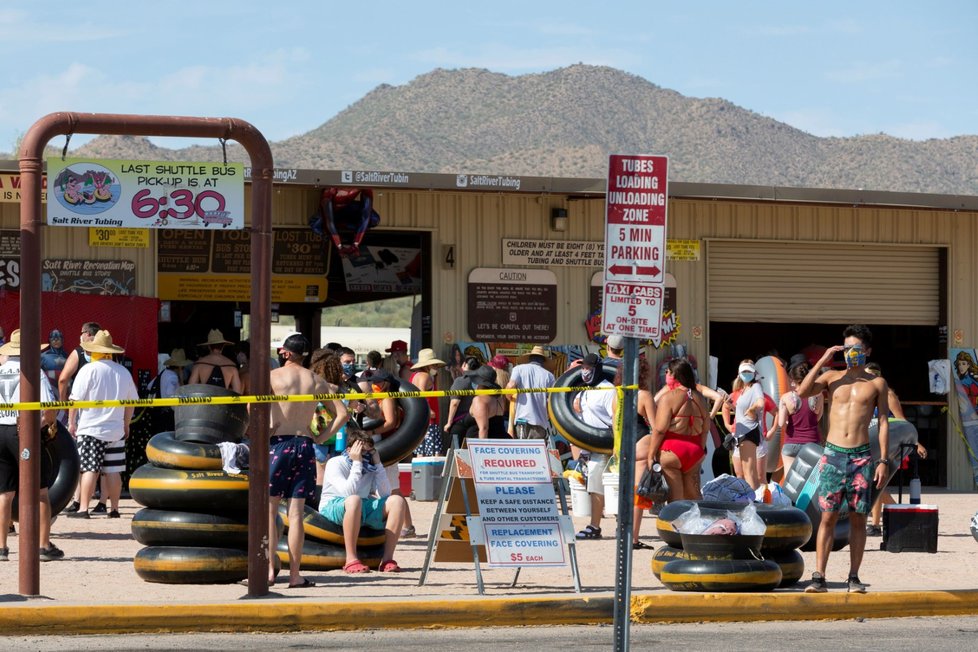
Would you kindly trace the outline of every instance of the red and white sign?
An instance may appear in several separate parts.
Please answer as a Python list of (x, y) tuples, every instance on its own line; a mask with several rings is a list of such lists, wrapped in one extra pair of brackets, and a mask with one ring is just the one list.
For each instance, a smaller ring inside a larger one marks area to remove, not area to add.
[(653, 156), (610, 155), (606, 206), (605, 280), (644, 283), (663, 283), (664, 276), (667, 212), (667, 157)]
[(610, 155), (607, 199), (604, 283), (601, 330), (606, 334), (617, 334), (642, 339), (659, 340), (661, 327), (664, 296), (666, 227), (667, 223), (667, 157), (640, 155)]

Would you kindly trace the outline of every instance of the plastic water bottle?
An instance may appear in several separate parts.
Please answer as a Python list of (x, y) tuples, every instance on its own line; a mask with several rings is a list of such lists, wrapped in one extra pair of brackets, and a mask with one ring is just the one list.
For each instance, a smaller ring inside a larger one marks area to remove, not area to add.
[(346, 447), (345, 442), (345, 426), (336, 433), (335, 439), (335, 449), (338, 454), (344, 451)]
[(921, 482), (919, 478), (912, 478), (909, 483), (909, 500), (910, 504), (921, 504)]

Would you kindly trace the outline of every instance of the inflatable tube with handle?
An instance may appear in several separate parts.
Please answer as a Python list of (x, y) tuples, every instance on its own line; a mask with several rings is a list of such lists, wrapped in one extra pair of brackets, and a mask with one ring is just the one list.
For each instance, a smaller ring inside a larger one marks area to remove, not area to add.
[[(304, 542), (300, 564), (300, 570), (324, 571), (342, 568), (346, 560), (345, 550), (344, 546), (325, 543), (307, 538)], [(383, 554), (383, 546), (374, 546), (372, 547), (358, 547), (357, 552), (359, 559), (368, 566), (375, 568), (379, 567)], [(283, 537), (279, 541), (276, 552), (283, 567), (287, 568), (289, 564), (289, 555), (287, 537)]]
[[(430, 409), (425, 398), (401, 398), (397, 400), (401, 415), (400, 425), (395, 431), (383, 437), (382, 441), (376, 444), (376, 449), (379, 453), (382, 463), (386, 466), (394, 465), (406, 457), (412, 454), (424, 438), (429, 423)], [(409, 382), (401, 380), (399, 392), (419, 392), (418, 388)]]
[[(810, 539), (801, 546), (801, 550), (811, 551), (816, 549), (817, 535), (822, 518), (817, 499), (817, 483), (820, 475), (815, 472), (822, 455), (823, 448), (817, 444), (810, 443), (801, 448), (786, 477), (784, 484), (784, 492), (799, 509), (803, 509), (812, 522), (812, 533)], [(846, 546), (849, 539), (849, 522), (847, 513), (840, 516), (834, 529), (832, 550), (836, 551)]]
[(177, 440), (173, 432), (162, 432), (153, 436), (146, 445), (146, 454), (149, 462), (158, 467), (165, 468), (193, 470), (220, 470), (222, 466), (222, 460), (220, 448), (214, 444)]
[[(53, 441), (44, 442), (43, 426), (41, 435), (42, 441), (41, 454), (47, 456), (54, 471), (54, 476), (48, 489), (48, 493), (52, 516), (59, 514), (71, 501), (80, 476), (80, 463), (74, 438), (70, 434), (66, 427), (58, 421), (57, 433)], [(15, 492), (12, 508), (12, 516), (14, 521), (19, 520), (19, 503)]]
[(796, 550), (777, 552), (767, 556), (765, 558), (777, 563), (781, 570), (782, 574), (782, 579), (777, 588), (785, 588), (796, 584), (804, 574), (805, 566), (803, 556)]
[[(772, 356), (765, 356), (755, 362), (757, 380), (760, 384), (765, 395), (773, 405), (773, 411), (765, 410), (765, 433), (774, 423), (777, 417), (781, 396), (790, 391), (790, 384), (784, 364), (780, 359)], [(781, 434), (779, 429), (768, 442), (768, 453), (766, 459), (767, 472), (771, 473), (777, 470), (780, 464)]]
[(658, 548), (653, 554), (651, 562), (651, 569), (655, 577), (661, 580), (661, 573), (666, 564), (677, 559), (682, 560), (691, 560), (693, 557), (680, 548), (667, 545)]
[(141, 505), (155, 509), (220, 514), (233, 514), (246, 512), (248, 507), (248, 476), (243, 474), (228, 474), (223, 471), (193, 471), (159, 468), (149, 463), (137, 468), (130, 479), (129, 489), (132, 498)]
[(675, 591), (744, 592), (761, 592), (770, 591), (778, 587), (782, 580), (781, 570), (777, 563), (769, 560), (744, 559), (736, 560), (691, 560), (677, 559), (666, 563), (661, 572), (660, 581), (668, 588)]
[[(344, 542), (342, 525), (337, 524), (327, 519), (317, 511), (305, 505), (303, 523), (303, 529), (306, 536), (324, 543), (343, 546)], [(385, 531), (362, 526), (357, 542), (358, 547), (366, 547), (383, 545), (385, 541)], [(290, 526), (289, 522), (287, 504), (281, 503), (277, 512), (284, 522), (286, 529)]]
[[(559, 433), (570, 442), (582, 448), (595, 453), (609, 454), (613, 452), (614, 442), (612, 428), (598, 428), (585, 423), (579, 414), (574, 411), (573, 405), (576, 392), (551, 393), (548, 402), (548, 411), (551, 422)], [(581, 367), (578, 365), (568, 370), (555, 381), (554, 387), (579, 387), (584, 385), (581, 379)], [(605, 364), (602, 369), (603, 375), (606, 380), (613, 382), (617, 370), (614, 366)]]
[(174, 584), (225, 584), (239, 582), (248, 576), (247, 551), (225, 548), (174, 546), (153, 546), (140, 549), (133, 560), (137, 576), (148, 582)]

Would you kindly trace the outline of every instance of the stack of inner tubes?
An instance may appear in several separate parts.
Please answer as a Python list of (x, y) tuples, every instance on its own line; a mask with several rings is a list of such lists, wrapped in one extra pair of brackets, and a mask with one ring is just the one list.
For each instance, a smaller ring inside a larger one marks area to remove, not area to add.
[(744, 554), (743, 548), (738, 549), (738, 537), (710, 536), (719, 545), (724, 545), (723, 539), (730, 539), (729, 550), (715, 549), (705, 553), (702, 548), (695, 550), (685, 550), (682, 536), (673, 526), (673, 521), (697, 504), (702, 515), (708, 518), (724, 518), (728, 511), (739, 512), (746, 506), (742, 503), (709, 501), (676, 501), (664, 507), (658, 516), (657, 527), (659, 535), (666, 544), (654, 553), (651, 564), (653, 574), (668, 587), (674, 590), (723, 591), (764, 591), (791, 586), (798, 582), (804, 573), (804, 561), (797, 549), (811, 537), (812, 525), (807, 513), (793, 507), (755, 504), (758, 514), (767, 527), (757, 554)]
[[(72, 498), (80, 476), (80, 462), (74, 438), (63, 424), (57, 421), (57, 432), (54, 439), (46, 440), (47, 434), (47, 427), (41, 427), (41, 444), (40, 454), (47, 457), (46, 463), (54, 470), (48, 489), (48, 493), (52, 517), (57, 515), (68, 505)], [(19, 506), (18, 495), (15, 491), (12, 508), (12, 516), (16, 522), (19, 518)]]
[(229, 474), (222, 469), (220, 450), (216, 444), (181, 441), (171, 431), (153, 435), (145, 449), (150, 462), (135, 470), (130, 479), (130, 493), (134, 500), (145, 507), (134, 515), (131, 527), (134, 538), (146, 547), (137, 552), (134, 562), (136, 572), (144, 581), (175, 584), (209, 584), (237, 582), (247, 577), (248, 528), (247, 524), (248, 476), (244, 474)]

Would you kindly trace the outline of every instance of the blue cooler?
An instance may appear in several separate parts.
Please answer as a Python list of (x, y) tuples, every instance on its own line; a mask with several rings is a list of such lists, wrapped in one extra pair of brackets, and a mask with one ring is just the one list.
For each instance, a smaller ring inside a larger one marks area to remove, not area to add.
[(439, 499), (441, 490), (442, 476), (446, 459), (445, 457), (417, 457), (412, 460), (411, 467), (412, 493), (415, 500), (420, 501), (435, 501)]

